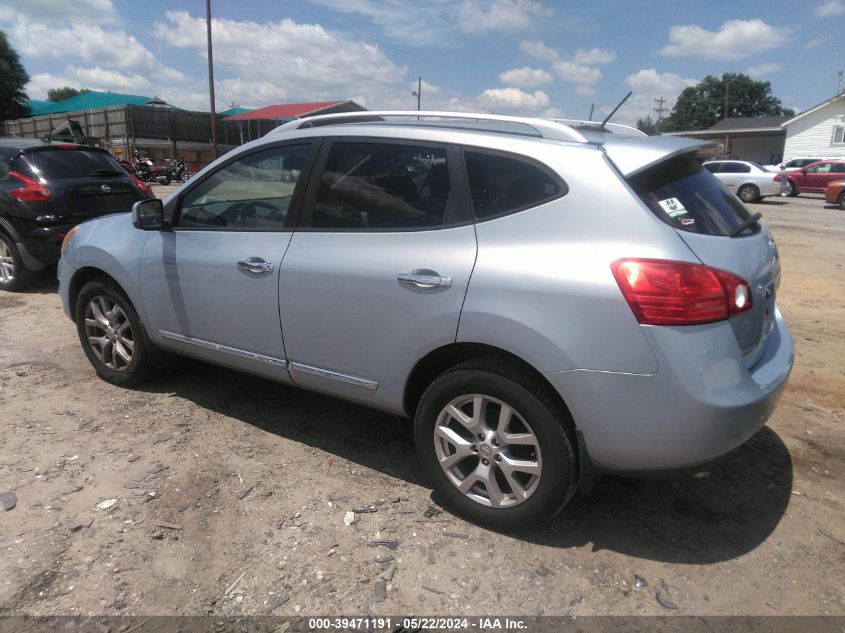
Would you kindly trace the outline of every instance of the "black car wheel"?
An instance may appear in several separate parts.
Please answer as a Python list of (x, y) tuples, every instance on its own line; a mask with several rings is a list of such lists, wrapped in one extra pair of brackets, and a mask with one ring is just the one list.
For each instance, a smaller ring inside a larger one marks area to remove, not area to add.
[(760, 195), (759, 189), (754, 184), (745, 184), (740, 187), (737, 193), (738, 197), (745, 203), (753, 202), (759, 199)]
[(548, 519), (566, 504), (577, 488), (577, 463), (573, 425), (567, 414), (549, 395), (546, 387), (526, 378), (521, 371), (495, 359), (468, 362), (457, 366), (439, 376), (425, 391), (416, 410), (414, 429), (418, 458), (436, 490), (452, 510), (475, 522), (497, 529), (512, 529)]
[(788, 180), (788, 196), (793, 197), (797, 196), (799, 192), (798, 191), (796, 186), (794, 182), (790, 180), (789, 182)]
[(0, 290), (12, 291), (20, 289), (26, 286), (30, 279), (30, 273), (24, 266), (17, 248), (13, 240), (3, 233), (0, 233)]
[(844, 192), (842, 193), (841, 193), (838, 199), (838, 203), (841, 209), (845, 211), (845, 192)]
[(75, 317), (79, 338), (86, 355), (99, 376), (108, 382), (122, 386), (134, 386), (144, 381), (153, 368), (143, 327), (130, 301), (118, 287), (108, 280), (93, 280), (84, 285), (76, 299)]

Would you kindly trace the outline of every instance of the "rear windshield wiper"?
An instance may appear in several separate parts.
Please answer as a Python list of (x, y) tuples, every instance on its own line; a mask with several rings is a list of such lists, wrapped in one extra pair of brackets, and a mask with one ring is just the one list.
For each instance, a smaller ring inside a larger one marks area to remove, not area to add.
[(123, 174), (124, 172), (111, 169), (96, 169), (91, 171), (89, 175), (93, 177), (110, 177), (119, 176)]
[(755, 212), (729, 234), (730, 237), (734, 237), (760, 220), (763, 215), (759, 212)]

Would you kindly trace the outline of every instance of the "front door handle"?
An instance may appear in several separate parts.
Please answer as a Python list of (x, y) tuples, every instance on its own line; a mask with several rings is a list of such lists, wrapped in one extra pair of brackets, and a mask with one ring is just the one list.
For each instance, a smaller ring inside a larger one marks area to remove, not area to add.
[(261, 274), (272, 271), (274, 267), (272, 263), (269, 263), (259, 257), (250, 257), (245, 260), (237, 261), (237, 269), (254, 274)]
[(422, 274), (415, 271), (411, 273), (400, 273), (397, 277), (400, 284), (409, 285), (421, 288), (447, 288), (451, 286), (452, 282), (451, 278), (438, 275), (432, 271), (426, 271), (426, 274)]

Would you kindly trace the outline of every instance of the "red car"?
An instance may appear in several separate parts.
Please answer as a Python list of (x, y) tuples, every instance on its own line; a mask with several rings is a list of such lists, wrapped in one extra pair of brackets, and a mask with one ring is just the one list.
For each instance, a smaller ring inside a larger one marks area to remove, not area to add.
[[(824, 160), (812, 164), (798, 170), (787, 173), (789, 185), (789, 195), (794, 196), (801, 192), (824, 193), (829, 183), (833, 181), (845, 178), (845, 160)], [(775, 177), (775, 181), (780, 182), (780, 175)]]

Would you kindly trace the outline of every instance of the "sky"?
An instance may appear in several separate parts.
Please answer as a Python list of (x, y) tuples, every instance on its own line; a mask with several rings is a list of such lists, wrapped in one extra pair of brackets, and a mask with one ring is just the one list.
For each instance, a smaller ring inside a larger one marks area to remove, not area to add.
[[(219, 112), (234, 104), (250, 108), (280, 103), (352, 99), (371, 109), (416, 109), (417, 78), (422, 77), (422, 108), (585, 119), (595, 107), (594, 118), (603, 118), (629, 90), (635, 93), (612, 120), (628, 124), (648, 115), (656, 119), (659, 98), (667, 115), (681, 90), (708, 76), (737, 71), (768, 82), (785, 107), (803, 110), (837, 94), (837, 71), (845, 68), (845, 0), (595, 0), (591, 2), (537, 0), (212, 0), (216, 107)], [(65, 86), (160, 97), (180, 108), (209, 111), (204, 0), (0, 0), (0, 24), (32, 79), (25, 89), (31, 99), (45, 99), (48, 89)]]

